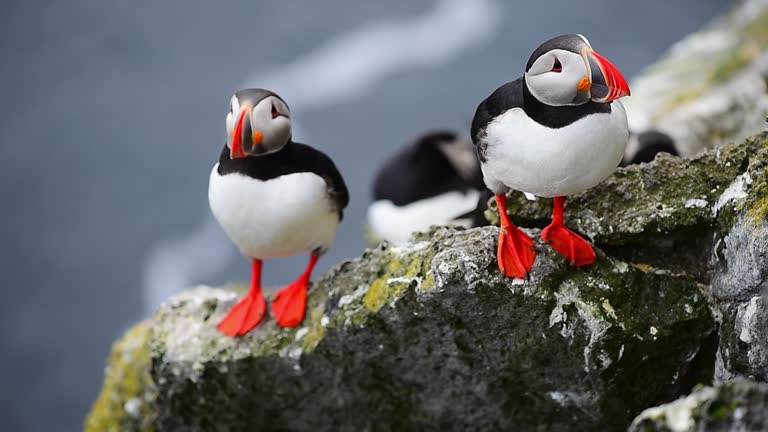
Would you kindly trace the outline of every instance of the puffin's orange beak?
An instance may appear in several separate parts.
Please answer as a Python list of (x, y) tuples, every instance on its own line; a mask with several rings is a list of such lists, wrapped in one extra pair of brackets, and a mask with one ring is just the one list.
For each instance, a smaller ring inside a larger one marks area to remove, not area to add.
[(240, 112), (233, 131), (232, 130), (233, 138), (230, 153), (230, 158), (232, 159), (243, 158), (247, 156), (243, 149), (242, 140), (243, 142), (243, 124), (247, 117), (247, 115), (251, 110), (247, 107), (243, 107)]
[(619, 98), (630, 95), (630, 89), (625, 79), (619, 70), (614, 64), (604, 57), (596, 52), (588, 48), (584, 48), (582, 52), (582, 56), (588, 69), (590, 86), (591, 97), (594, 102), (607, 103)]
[(253, 106), (249, 104), (244, 104), (239, 113), (234, 129), (229, 132), (232, 134), (232, 145), (230, 151), (230, 158), (234, 159), (247, 157), (250, 154), (258, 154), (257, 147), (263, 141), (263, 133), (253, 128), (252, 120), (250, 114), (252, 112)]

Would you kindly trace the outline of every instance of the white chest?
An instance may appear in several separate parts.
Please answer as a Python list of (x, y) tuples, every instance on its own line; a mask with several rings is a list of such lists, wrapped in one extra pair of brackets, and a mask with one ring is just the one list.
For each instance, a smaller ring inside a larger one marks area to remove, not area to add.
[(545, 197), (571, 195), (593, 187), (613, 173), (621, 160), (629, 137), (626, 114), (621, 102), (613, 101), (611, 113), (590, 115), (562, 128), (548, 128), (532, 120), (519, 108), (510, 110), (491, 121), (486, 129), (486, 152), (487, 160), (482, 167), (484, 175), (489, 186), (500, 183), (510, 188)]
[(439, 226), (450, 224), (460, 225), (470, 227), (471, 220), (453, 220), (458, 216), (469, 212), (476, 208), (480, 193), (474, 190), (463, 193), (458, 191), (450, 192), (402, 206), (395, 206), (390, 200), (382, 200), (372, 203), (368, 209), (368, 221), (373, 232), (379, 239), (397, 243), (402, 243), (407, 241), (413, 233), (425, 231), (434, 225)]
[(291, 255), (329, 247), (334, 239), (338, 223), (338, 213), (328, 194), (326, 181), (313, 173), (295, 173), (264, 181), (233, 173), (222, 176), (217, 173), (218, 163), (211, 173), (209, 185), (209, 201), (212, 212), (228, 236), (240, 249), (244, 255), (253, 258), (268, 258)]

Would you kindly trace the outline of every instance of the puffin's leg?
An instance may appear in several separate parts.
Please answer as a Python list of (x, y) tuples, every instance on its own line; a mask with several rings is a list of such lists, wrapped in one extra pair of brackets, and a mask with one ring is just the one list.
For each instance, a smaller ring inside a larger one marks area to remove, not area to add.
[(217, 327), (219, 331), (230, 336), (244, 335), (259, 324), (266, 310), (266, 304), (261, 289), (261, 277), (262, 261), (257, 259), (252, 259), (252, 277), (249, 291), (246, 296), (233, 306), (220, 322)]
[(495, 197), (500, 216), (501, 224), (497, 252), (497, 259), (500, 270), (505, 276), (510, 277), (522, 278), (526, 277), (532, 267), (535, 256), (535, 252), (532, 240), (511, 222), (507, 214), (506, 197), (505, 193), (497, 193)]
[(312, 271), (316, 264), (319, 258), (319, 253), (312, 253), (308, 264), (305, 270), (294, 282), (277, 292), (272, 302), (272, 311), (278, 323), (282, 327), (294, 327), (300, 324), (305, 314), (307, 295), (307, 291)]
[(549, 243), (555, 250), (566, 258), (571, 265), (582, 266), (595, 263), (595, 252), (589, 243), (584, 239), (572, 231), (565, 227), (563, 214), (566, 197), (560, 196), (554, 198), (554, 206), (552, 220), (551, 224), (541, 231), (541, 237), (544, 241)]

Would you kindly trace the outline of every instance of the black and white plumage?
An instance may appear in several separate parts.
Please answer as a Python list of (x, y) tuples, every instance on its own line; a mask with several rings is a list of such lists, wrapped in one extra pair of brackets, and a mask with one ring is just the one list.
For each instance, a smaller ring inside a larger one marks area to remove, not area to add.
[(483, 186), (479, 163), (471, 143), (453, 132), (440, 130), (424, 134), (414, 142), (402, 148), (379, 168), (374, 182), (373, 193), (373, 202), (368, 209), (368, 223), (373, 239), (397, 243), (406, 241), (412, 233), (427, 230), (430, 226), (451, 224), (469, 227), (472, 221), (470, 213), (475, 209)]
[[(590, 91), (577, 91), (580, 78), (589, 75), (580, 50), (590, 46), (582, 36), (566, 35), (548, 41), (533, 54), (527, 68), (525, 76), (500, 87), (479, 105), (472, 123), (471, 136), (478, 149), (486, 184), (496, 193), (513, 189), (544, 197), (571, 195), (595, 186), (615, 170), (622, 158), (629, 134), (626, 113), (620, 101), (596, 102), (590, 98)], [(562, 87), (563, 91), (532, 90), (531, 85), (545, 87)], [(554, 66), (553, 57), (557, 60), (562, 71), (558, 73), (551, 70)], [(533, 93), (541, 93), (548, 103), (543, 102)], [(541, 71), (538, 75), (529, 75)]]
[(471, 137), (477, 148), (485, 183), (496, 196), (501, 218), (501, 228), (497, 256), (500, 269), (506, 276), (525, 277), (531, 269), (535, 255), (532, 241), (511, 223), (506, 213), (506, 192), (512, 189), (543, 197), (555, 197), (552, 224), (542, 231), (542, 238), (576, 266), (594, 263), (595, 253), (587, 242), (564, 226), (563, 211), (566, 196), (584, 191), (598, 184), (614, 172), (622, 159), (629, 136), (629, 130), (624, 106), (616, 99), (629, 94), (629, 88), (620, 72), (612, 63), (593, 50), (588, 40), (583, 35), (562, 35), (546, 41), (535, 50), (528, 60), (523, 77), (501, 86), (479, 104), (471, 128)]
[(667, 153), (673, 156), (679, 156), (674, 139), (666, 133), (656, 130), (649, 130), (636, 134), (631, 134), (629, 142), (625, 151), (625, 156), (621, 163), (623, 167), (635, 164), (652, 162), (659, 153)]
[(260, 89), (240, 90), (232, 97), (226, 123), (229, 137), (210, 175), (209, 188), (209, 201), (212, 212), (228, 236), (245, 256), (253, 260), (254, 270), (249, 294), (235, 306), (219, 325), (220, 331), (232, 335), (243, 335), (257, 324), (264, 312), (260, 282), (261, 260), (308, 252), (312, 254), (310, 264), (299, 279), (277, 294), (273, 304), (273, 311), (279, 323), (285, 326), (297, 325), (303, 319), (307, 284), (317, 258), (331, 246), (349, 199), (348, 190), (340, 173), (330, 158), (312, 147), (295, 142), (291, 139), (290, 112), (284, 101), (271, 91)]

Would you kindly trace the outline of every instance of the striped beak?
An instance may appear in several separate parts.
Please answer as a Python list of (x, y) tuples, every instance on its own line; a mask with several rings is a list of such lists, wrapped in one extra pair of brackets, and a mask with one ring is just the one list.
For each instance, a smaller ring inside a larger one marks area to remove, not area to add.
[(582, 56), (587, 67), (589, 75), (591, 98), (594, 102), (603, 103), (608, 103), (619, 98), (630, 95), (630, 89), (625, 79), (617, 67), (606, 58), (589, 48), (582, 49)]
[(258, 145), (262, 142), (263, 136), (262, 131), (254, 130), (252, 126), (251, 114), (253, 107), (249, 104), (245, 104), (241, 109), (235, 124), (234, 129), (230, 132), (232, 135), (232, 143), (230, 151), (230, 159), (244, 158), (250, 154), (255, 154), (259, 153)]

